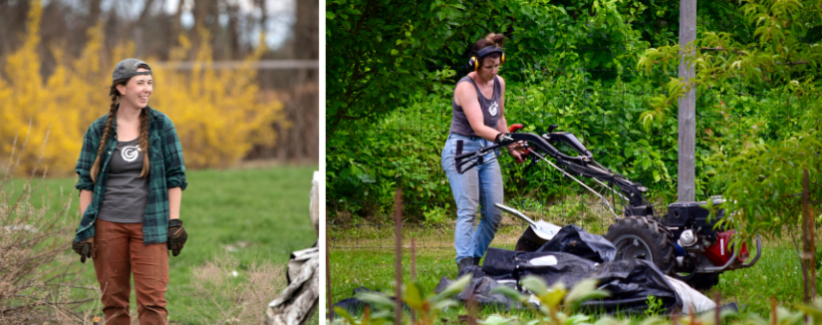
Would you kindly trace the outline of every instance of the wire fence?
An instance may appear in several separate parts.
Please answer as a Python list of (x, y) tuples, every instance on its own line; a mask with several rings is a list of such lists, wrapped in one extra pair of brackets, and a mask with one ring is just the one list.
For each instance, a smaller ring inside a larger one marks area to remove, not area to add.
[[(537, 202), (533, 200), (509, 200), (504, 203), (523, 212), (533, 219), (546, 221), (558, 225), (566, 225), (573, 224), (581, 227), (590, 233), (604, 235), (614, 220), (614, 216), (606, 205), (591, 195), (566, 197), (554, 201)], [(391, 221), (386, 223), (368, 221), (344, 222), (330, 219), (327, 224), (328, 240), (328, 248), (334, 250), (370, 250), (395, 249), (394, 225)], [(415, 238), (417, 249), (453, 249), (455, 222), (427, 223), (406, 222), (402, 223), (403, 244), (405, 248), (410, 248), (410, 238)], [(529, 225), (524, 221), (509, 215), (504, 215), (493, 241), (493, 247), (513, 249), (516, 242)], [(482, 218), (478, 214), (477, 223)]]
[[(361, 223), (352, 225), (331, 224), (327, 226), (329, 237), (329, 248), (335, 250), (359, 250), (370, 249), (374, 250), (395, 249), (394, 224)], [(415, 238), (417, 249), (453, 249), (454, 224), (444, 224), (428, 225), (409, 223), (404, 223), (402, 227), (403, 237), (403, 248), (410, 248), (410, 239)], [(517, 238), (524, 230), (525, 225), (509, 224), (501, 224), (494, 242), (498, 245), (508, 245), (512, 248)]]

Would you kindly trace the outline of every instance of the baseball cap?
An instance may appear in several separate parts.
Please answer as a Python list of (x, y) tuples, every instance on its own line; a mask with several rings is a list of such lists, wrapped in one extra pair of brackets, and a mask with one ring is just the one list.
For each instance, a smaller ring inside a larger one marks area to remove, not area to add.
[(150, 71), (144, 71), (138, 72), (137, 70), (139, 65), (144, 64), (148, 66), (146, 63), (140, 60), (132, 58), (128, 58), (119, 62), (116, 66), (113, 72), (113, 76), (112, 81), (129, 78), (138, 75), (150, 75), (152, 74), (150, 66), (148, 69)]

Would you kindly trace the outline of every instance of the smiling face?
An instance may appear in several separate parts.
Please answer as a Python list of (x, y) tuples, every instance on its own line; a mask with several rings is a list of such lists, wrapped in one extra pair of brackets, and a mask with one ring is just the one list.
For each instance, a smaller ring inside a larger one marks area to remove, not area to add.
[(488, 56), (482, 59), (482, 63), (480, 67), (477, 71), (480, 77), (484, 80), (490, 80), (494, 78), (497, 74), (499, 70), (501, 59), (499, 56), (494, 57)]
[[(141, 109), (147, 106), (150, 97), (153, 91), (153, 79), (151, 75), (138, 75), (131, 78), (125, 85), (119, 83), (116, 87), (121, 96), (120, 99), (121, 106), (125, 106), (137, 109)], [(148, 71), (148, 69), (138, 68), (137, 72)]]

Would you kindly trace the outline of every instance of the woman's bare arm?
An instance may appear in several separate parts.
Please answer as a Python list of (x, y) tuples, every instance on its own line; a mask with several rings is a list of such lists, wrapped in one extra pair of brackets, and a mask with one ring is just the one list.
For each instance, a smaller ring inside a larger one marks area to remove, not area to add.
[[(500, 118), (497, 125), (497, 131), (504, 133), (508, 133), (509, 131), (507, 120), (505, 116), (505, 112), (504, 108), (505, 98), (504, 96), (505, 92), (505, 81), (501, 76), (497, 76), (500, 82), (501, 92), (499, 96), (499, 100), (498, 107), (499, 105)], [(520, 152), (516, 150), (519, 146), (518, 144), (512, 144), (507, 147), (510, 154), (514, 157), (515, 161), (519, 163), (523, 162), (522, 156)]]
[(497, 76), (500, 83), (500, 89), (501, 91), (499, 95), (499, 100), (498, 104), (500, 116), (497, 126), (497, 130), (502, 133), (508, 133), (508, 126), (507, 121), (505, 117), (505, 109), (504, 111), (505, 105), (505, 83), (503, 77)]
[(88, 206), (91, 202), (93, 197), (93, 191), (84, 190), (80, 190), (80, 211), (81, 217), (85, 212)]
[(169, 207), (170, 215), (170, 219), (179, 219), (180, 206), (181, 202), (182, 189), (179, 187), (176, 187), (168, 189)]

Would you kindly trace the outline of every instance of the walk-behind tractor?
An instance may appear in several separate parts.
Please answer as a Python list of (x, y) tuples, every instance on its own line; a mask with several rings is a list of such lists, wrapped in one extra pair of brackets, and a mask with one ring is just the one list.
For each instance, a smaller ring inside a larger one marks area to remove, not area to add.
[[(744, 244), (738, 251), (729, 242), (734, 230), (714, 226), (726, 213), (719, 207), (715, 217), (710, 215), (707, 202), (677, 202), (669, 204), (666, 215), (660, 217), (653, 207), (643, 196), (647, 188), (597, 163), (592, 154), (573, 134), (565, 132), (553, 132), (557, 126), (551, 124), (547, 134), (517, 133), (523, 125), (512, 125), (509, 134), (501, 137), (499, 143), (485, 147), (473, 152), (461, 153), (459, 145), (456, 160), (458, 171), (463, 172), (483, 162), (484, 155), (503, 146), (519, 143), (530, 160), (526, 170), (541, 161), (546, 163), (574, 181), (601, 199), (602, 203), (614, 216), (616, 220), (609, 228), (604, 237), (613, 243), (616, 249), (616, 260), (627, 259), (643, 259), (651, 261), (663, 272), (686, 282), (696, 289), (706, 290), (718, 283), (719, 274), (725, 271), (750, 267), (756, 263), (761, 254), (761, 238), (757, 235), (755, 256), (748, 262), (749, 254)], [(499, 208), (524, 220), (530, 224), (516, 244), (516, 251), (535, 251), (553, 237), (559, 227), (543, 221), (535, 222), (517, 210), (496, 203)], [(623, 215), (619, 216), (613, 211), (618, 200), (624, 208)], [(588, 186), (576, 176), (591, 178), (596, 185)], [(715, 206), (723, 202), (721, 197), (711, 197), (711, 203)], [(568, 152), (575, 151), (571, 155), (561, 151), (558, 147)]]

